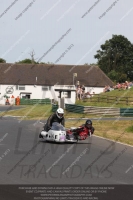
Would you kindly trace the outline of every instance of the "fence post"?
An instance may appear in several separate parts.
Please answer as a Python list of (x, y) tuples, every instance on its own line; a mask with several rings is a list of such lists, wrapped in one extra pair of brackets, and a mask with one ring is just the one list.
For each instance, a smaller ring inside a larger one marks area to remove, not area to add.
[(107, 98), (107, 104), (108, 102), (108, 96), (106, 96)]
[(98, 96), (98, 103), (100, 99), (99, 98), (99, 93)]
[(116, 104), (118, 100), (118, 97), (116, 97)]
[(90, 103), (91, 101), (92, 96), (90, 96), (89, 100), (90, 98)]
[(126, 103), (128, 106), (128, 97), (126, 97), (127, 101), (126, 99)]

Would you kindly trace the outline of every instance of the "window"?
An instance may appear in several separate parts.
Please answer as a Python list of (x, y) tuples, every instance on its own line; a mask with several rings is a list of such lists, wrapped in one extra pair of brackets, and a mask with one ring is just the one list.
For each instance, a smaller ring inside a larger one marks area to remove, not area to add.
[(30, 99), (30, 95), (26, 94), (27, 95), (22, 95), (21, 99), (22, 98), (27, 99)]
[(16, 85), (16, 90), (25, 90), (25, 85)]
[(71, 91), (67, 91), (69, 92), (63, 92), (64, 97), (67, 98), (71, 98)]
[(48, 86), (42, 86), (42, 91), (49, 91), (50, 89), (50, 87)]
[(19, 90), (25, 90), (25, 86), (19, 86)]

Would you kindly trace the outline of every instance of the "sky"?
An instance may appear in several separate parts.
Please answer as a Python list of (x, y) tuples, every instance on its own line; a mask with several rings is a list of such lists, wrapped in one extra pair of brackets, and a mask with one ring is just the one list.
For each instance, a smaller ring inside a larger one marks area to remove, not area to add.
[(34, 51), (35, 55), (34, 56), (35, 60), (41, 62), (51, 62), (57, 64), (80, 65), (87, 63), (89, 64), (93, 63), (97, 63), (97, 59), (94, 58), (94, 56), (100, 48), (100, 45), (105, 43), (105, 41), (111, 39), (113, 35), (123, 35), (133, 44), (133, 25), (132, 21), (133, 17), (133, 0), (0, 0), (0, 58), (5, 59), (7, 63), (13, 63), (27, 58), (31, 58), (30, 54)]

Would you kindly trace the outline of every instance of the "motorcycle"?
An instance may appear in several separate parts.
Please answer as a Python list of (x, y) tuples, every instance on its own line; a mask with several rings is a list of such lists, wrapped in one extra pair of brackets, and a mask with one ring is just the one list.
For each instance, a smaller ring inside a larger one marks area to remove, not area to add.
[(51, 129), (48, 131), (47, 132), (43, 130), (44, 131), (41, 131), (40, 135), (42, 136), (45, 141), (49, 141), (62, 143), (67, 142), (75, 143), (78, 142), (78, 139), (74, 133), (69, 131), (70, 130), (64, 129), (66, 128), (62, 125), (56, 122), (55, 121), (52, 125)]
[(77, 143), (79, 139), (80, 140), (86, 140), (86, 139), (88, 136), (91, 137), (92, 134), (90, 130), (89, 135), (87, 134), (84, 127), (72, 127), (69, 129), (64, 129), (66, 128), (62, 125), (56, 122), (55, 121), (52, 125), (51, 129), (50, 130), (46, 132), (47, 131), (43, 131), (40, 133), (43, 138), (47, 141), (50, 141), (62, 143), (66, 142)]

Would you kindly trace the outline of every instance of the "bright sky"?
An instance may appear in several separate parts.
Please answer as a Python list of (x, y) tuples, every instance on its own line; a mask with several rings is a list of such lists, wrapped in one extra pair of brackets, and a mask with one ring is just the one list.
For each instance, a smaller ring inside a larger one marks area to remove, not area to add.
[(74, 64), (95, 63), (98, 61), (94, 57), (95, 53), (105, 41), (112, 38), (112, 34), (122, 35), (128, 38), (133, 44), (133, 25), (132, 21), (133, 17), (133, 0), (0, 0), (0, 28), (1, 26), (0, 35), (0, 57), (5, 59), (9, 63), (13, 63), (19, 60), (22, 60), (26, 58), (30, 58), (30, 54), (34, 49), (36, 61), (45, 62), (51, 62), (59, 64)]

